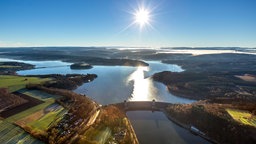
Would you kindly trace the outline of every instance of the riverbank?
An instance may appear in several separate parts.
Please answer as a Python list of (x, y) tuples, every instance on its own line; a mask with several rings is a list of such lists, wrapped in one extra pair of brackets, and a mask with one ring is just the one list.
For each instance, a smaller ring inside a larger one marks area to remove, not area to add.
[[(202, 133), (193, 133), (193, 131), (191, 129), (191, 125), (189, 125), (185, 123), (183, 123), (171, 115), (167, 109), (169, 107), (174, 105), (176, 104), (165, 103), (167, 102), (145, 101), (134, 101), (136, 102), (131, 101), (127, 102), (126, 101), (122, 103), (111, 104), (110, 106), (114, 106), (121, 110), (125, 113), (130, 113), (138, 111), (148, 111), (148, 112), (152, 111), (152, 113), (157, 112), (161, 112), (171, 121), (180, 127), (185, 129), (193, 134), (198, 135), (204, 139), (212, 143), (217, 143), (216, 141), (210, 138), (206, 135)], [(145, 119), (138, 119), (141, 120), (147, 121), (146, 117)], [(142, 129), (141, 131), (143, 131)]]
[(68, 74), (64, 75), (58, 74), (50, 74), (46, 75), (26, 75), (30, 77), (34, 77), (47, 78), (51, 78), (52, 80), (43, 84), (44, 86), (52, 88), (56, 88), (69, 90), (73, 90), (77, 88), (77, 87), (82, 85), (82, 84), (90, 82), (97, 78), (97, 75), (95, 74)]
[(139, 142), (143, 144), (153, 144), (157, 143), (166, 144), (174, 143), (181, 144), (188, 144), (192, 143), (205, 144), (211, 144), (208, 141), (192, 133), (186, 129), (185, 129), (179, 125), (178, 125), (169, 119), (168, 118), (163, 112), (159, 111), (142, 111), (138, 110), (140, 111), (129, 111), (128, 110), (127, 115), (131, 122), (137, 135)]
[(185, 124), (185, 127), (194, 126), (204, 133), (207, 136), (215, 140), (219, 143), (255, 143), (256, 139), (254, 137), (256, 133), (256, 128), (248, 125), (242, 124), (236, 121), (228, 114), (227, 110), (228, 108), (235, 109), (239, 109), (246, 110), (250, 112), (255, 112), (255, 107), (256, 107), (255, 103), (249, 103), (235, 102), (238, 100), (234, 100), (230, 103), (215, 103), (207, 101), (201, 101), (196, 103), (190, 104), (177, 104), (169, 105), (166, 109), (167, 114), (173, 118), (180, 123)]
[[(209, 99), (213, 99), (217, 97), (231, 98), (235, 98), (248, 99), (256, 101), (256, 81), (251, 81), (245, 80), (243, 76), (254, 76), (256, 69), (256, 55), (240, 54), (206, 54), (208, 55), (188, 56), (181, 59), (174, 59), (164, 60), (161, 62), (172, 64), (177, 64), (181, 66), (186, 71), (179, 73), (172, 72), (166, 71), (157, 73), (152, 76), (154, 80), (162, 83), (166, 85), (169, 91), (175, 95), (191, 99), (202, 100)], [(251, 79), (254, 77), (250, 77)]]
[(179, 73), (164, 71), (166, 72), (155, 73), (152, 78), (156, 81), (161, 82), (166, 85), (170, 93), (179, 96), (191, 99), (202, 100), (209, 99), (213, 99), (217, 97), (232, 98), (248, 99), (256, 101), (256, 82), (245, 81), (241, 79), (236, 77), (233, 73), (205, 73), (183, 72)]

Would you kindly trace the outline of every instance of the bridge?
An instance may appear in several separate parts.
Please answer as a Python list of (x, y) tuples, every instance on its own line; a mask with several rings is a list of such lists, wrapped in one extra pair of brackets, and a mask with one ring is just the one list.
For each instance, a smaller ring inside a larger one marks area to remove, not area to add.
[(171, 104), (172, 103), (161, 102), (157, 102), (154, 100), (150, 101), (126, 101), (119, 103), (111, 104), (109, 105), (113, 105), (119, 107), (119, 108), (124, 110), (127, 111), (136, 111), (140, 110), (157, 111), (161, 111), (167, 107), (167, 106)]

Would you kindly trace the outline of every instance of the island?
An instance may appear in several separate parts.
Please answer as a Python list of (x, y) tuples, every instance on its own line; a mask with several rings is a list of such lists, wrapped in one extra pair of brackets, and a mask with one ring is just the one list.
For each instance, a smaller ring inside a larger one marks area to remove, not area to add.
[(70, 66), (71, 69), (89, 69), (93, 68), (92, 65), (82, 62), (78, 63), (75, 63), (71, 65)]

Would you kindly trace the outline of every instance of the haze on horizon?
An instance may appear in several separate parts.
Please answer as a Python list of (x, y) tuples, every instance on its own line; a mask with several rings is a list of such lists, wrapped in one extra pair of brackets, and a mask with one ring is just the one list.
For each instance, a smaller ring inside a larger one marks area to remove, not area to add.
[[(109, 1), (95, 0), (91, 1), (79, 0), (72, 1), (68, 0), (39, 0), (35, 1), (31, 0), (0, 0), (0, 47), (46, 46), (123, 46), (178, 47), (182, 46), (191, 47), (256, 47), (256, 1), (254, 0), (172, 0), (161, 0), (157, 1), (149, 0), (107, 0)], [(146, 16), (146, 21), (139, 24), (133, 24), (134, 20), (134, 13), (141, 7), (145, 7), (145, 13), (150, 13), (150, 17)]]

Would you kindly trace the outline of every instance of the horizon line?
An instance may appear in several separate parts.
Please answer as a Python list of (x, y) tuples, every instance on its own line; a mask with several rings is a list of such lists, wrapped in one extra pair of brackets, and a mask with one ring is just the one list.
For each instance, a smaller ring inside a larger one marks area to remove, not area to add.
[(72, 48), (70, 47), (77, 48), (147, 48), (151, 49), (172, 48), (246, 48), (255, 49), (256, 47), (252, 47), (238, 46), (164, 46), (160, 47), (144, 46), (0, 46), (0, 48), (51, 48), (49, 47), (56, 48)]

